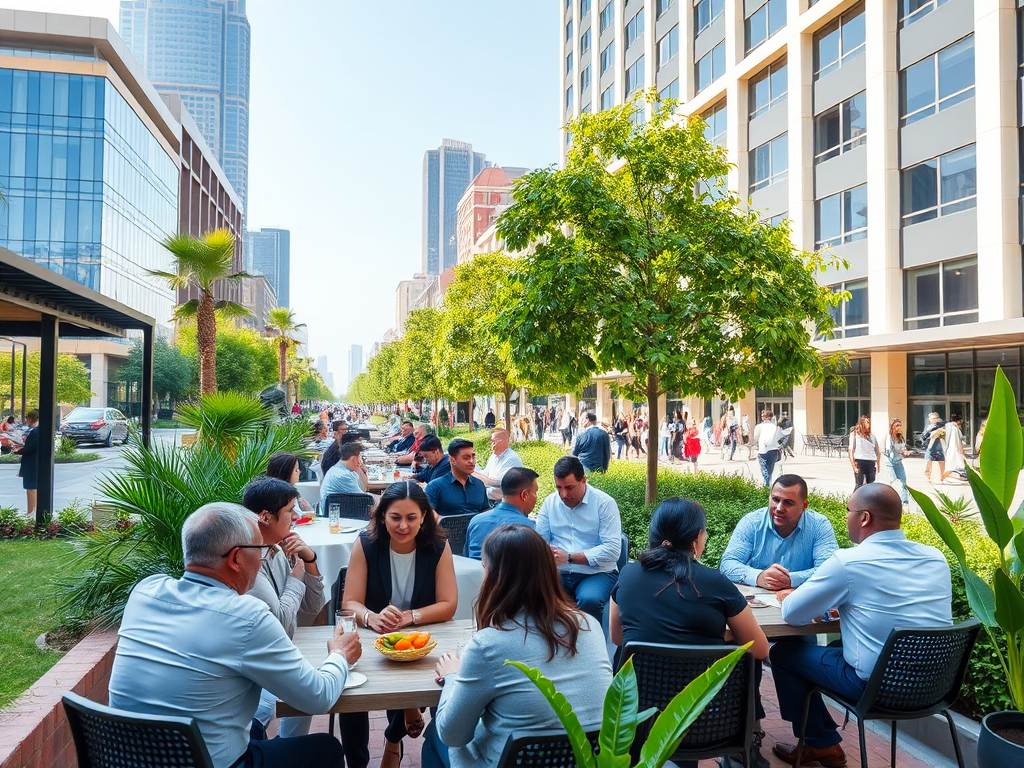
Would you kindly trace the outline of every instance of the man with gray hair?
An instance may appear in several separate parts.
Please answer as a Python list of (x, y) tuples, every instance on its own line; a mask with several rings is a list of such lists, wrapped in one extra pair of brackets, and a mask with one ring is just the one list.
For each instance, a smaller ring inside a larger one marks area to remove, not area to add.
[(318, 669), (309, 665), (265, 603), (245, 593), (251, 590), (270, 547), (263, 544), (256, 516), (240, 505), (220, 502), (203, 505), (184, 522), (182, 533), (185, 573), (180, 580), (161, 574), (144, 579), (133, 589), (124, 611), (109, 686), (110, 706), (144, 714), (195, 717), (216, 768), (250, 768), (267, 765), (283, 768), (329, 767), (342, 765), (342, 746), (332, 735), (323, 733), (264, 741), (249, 740), (249, 728), (264, 688), (299, 710), (312, 713), (325, 712), (341, 695), (351, 666), (361, 654), (358, 636), (338, 629), (328, 643), (328, 656)]

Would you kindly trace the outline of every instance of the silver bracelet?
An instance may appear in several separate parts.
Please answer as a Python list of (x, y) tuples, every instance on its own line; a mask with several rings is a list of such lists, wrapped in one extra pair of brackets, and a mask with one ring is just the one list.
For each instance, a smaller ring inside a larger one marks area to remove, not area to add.
[(365, 611), (362, 618), (363, 618), (364, 627), (369, 628), (368, 618), (372, 611), (368, 610), (366, 611)]

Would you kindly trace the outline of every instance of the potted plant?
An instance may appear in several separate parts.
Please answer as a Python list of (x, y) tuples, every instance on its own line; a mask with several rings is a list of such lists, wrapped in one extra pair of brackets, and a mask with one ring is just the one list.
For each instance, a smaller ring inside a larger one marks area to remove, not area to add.
[[(639, 698), (636, 677), (630, 658), (616, 674), (605, 697), (598, 743), (600, 750), (595, 756), (586, 732), (567, 700), (539, 670), (514, 661), (504, 662), (519, 668), (537, 686), (565, 728), (572, 746), (578, 768), (628, 768), (631, 764), (631, 749), (638, 725), (658, 711), (654, 708), (638, 713)], [(720, 659), (676, 695), (654, 723), (634, 768), (661, 768), (676, 750), (689, 728), (723, 686), (744, 652), (749, 648), (749, 643)]]
[(999, 565), (987, 579), (968, 568), (965, 549), (949, 519), (941, 513), (927, 494), (909, 489), (939, 536), (956, 557), (961, 569), (970, 606), (992, 638), (1004, 673), (1010, 698), (1017, 711), (990, 713), (983, 719), (978, 748), (978, 760), (980, 768), (1000, 768), (1011, 765), (1024, 765), (1024, 595), (1021, 591), (1021, 578), (1024, 571), (1024, 503), (1011, 517), (1009, 513), (1024, 458), (1024, 436), (1017, 413), (1014, 393), (1002, 369), (997, 369), (990, 410), (984, 433), (984, 444), (979, 457), (980, 474), (968, 466), (967, 473), (973, 496), (985, 529), (999, 551)]

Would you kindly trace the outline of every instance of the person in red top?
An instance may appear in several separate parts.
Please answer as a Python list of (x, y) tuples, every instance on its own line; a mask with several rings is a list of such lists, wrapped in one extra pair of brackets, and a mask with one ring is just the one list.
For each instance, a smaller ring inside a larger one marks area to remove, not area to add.
[(293, 415), (297, 415), (301, 414), (301, 407), (298, 402), (295, 402), (292, 407), (292, 413)]
[(701, 445), (700, 434), (695, 419), (690, 418), (687, 424), (687, 429), (683, 437), (684, 447), (684, 470), (688, 465), (691, 469), (689, 471), (696, 475), (698, 457), (701, 452)]

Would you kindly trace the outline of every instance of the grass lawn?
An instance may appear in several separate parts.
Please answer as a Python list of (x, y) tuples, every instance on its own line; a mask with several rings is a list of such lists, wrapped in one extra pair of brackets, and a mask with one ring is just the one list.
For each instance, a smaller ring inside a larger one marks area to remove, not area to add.
[(0, 541), (0, 592), (3, 596), (0, 614), (0, 648), (4, 648), (4, 659), (0, 667), (0, 708), (7, 706), (56, 663), (61, 655), (57, 653), (42, 653), (35, 646), (35, 638), (43, 632), (56, 628), (59, 622), (56, 616), (57, 602), (51, 586), (56, 576), (64, 572), (64, 561), (72, 549), (67, 542), (57, 540), (45, 541), (26, 539)]

